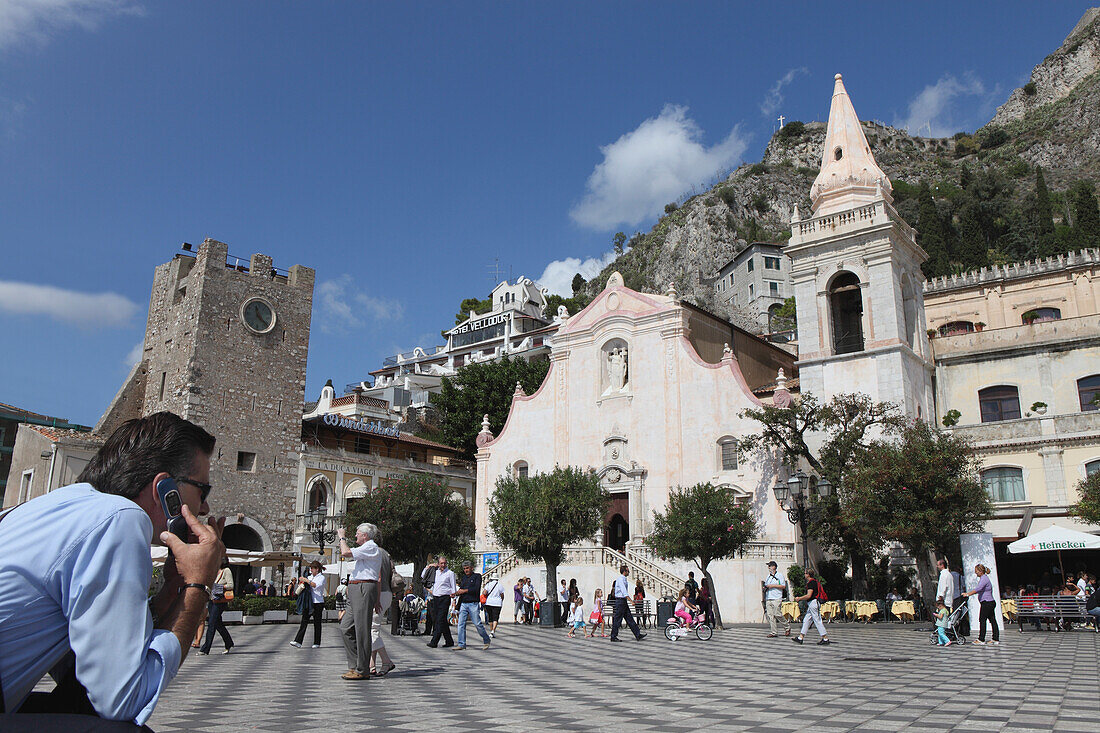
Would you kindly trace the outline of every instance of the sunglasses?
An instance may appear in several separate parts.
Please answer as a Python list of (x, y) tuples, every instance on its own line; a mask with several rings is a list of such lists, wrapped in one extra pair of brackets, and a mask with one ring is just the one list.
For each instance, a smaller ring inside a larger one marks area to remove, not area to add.
[(186, 483), (192, 485), (200, 490), (201, 502), (205, 503), (212, 489), (212, 484), (200, 482), (192, 479), (179, 477), (173, 477), (173, 480), (178, 483)]

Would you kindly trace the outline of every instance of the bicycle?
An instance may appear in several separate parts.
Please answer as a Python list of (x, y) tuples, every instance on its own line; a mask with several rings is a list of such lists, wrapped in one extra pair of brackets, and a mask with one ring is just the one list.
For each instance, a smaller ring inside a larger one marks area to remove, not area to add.
[(682, 619), (676, 616), (673, 616), (668, 619), (664, 628), (664, 633), (667, 639), (671, 641), (676, 641), (687, 636), (694, 631), (697, 638), (702, 641), (706, 641), (711, 639), (713, 634), (713, 628), (705, 623), (703, 617), (695, 617), (690, 624), (686, 624)]

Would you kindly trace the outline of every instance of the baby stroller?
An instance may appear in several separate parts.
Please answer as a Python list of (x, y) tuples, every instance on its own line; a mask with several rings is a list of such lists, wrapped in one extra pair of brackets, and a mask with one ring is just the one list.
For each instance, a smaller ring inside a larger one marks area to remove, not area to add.
[(422, 598), (410, 594), (399, 602), (399, 609), (401, 614), (399, 628), (399, 635), (416, 635), (420, 633), (419, 628), (419, 621), (421, 613), (425, 608), (425, 604)]
[[(968, 617), (968, 605), (964, 602), (958, 607), (952, 610), (947, 619), (947, 626), (944, 630), (945, 634), (952, 645), (964, 646), (966, 642), (961, 640), (959, 635), (956, 630)], [(938, 644), (938, 632), (934, 626), (930, 634), (930, 643), (934, 644)]]

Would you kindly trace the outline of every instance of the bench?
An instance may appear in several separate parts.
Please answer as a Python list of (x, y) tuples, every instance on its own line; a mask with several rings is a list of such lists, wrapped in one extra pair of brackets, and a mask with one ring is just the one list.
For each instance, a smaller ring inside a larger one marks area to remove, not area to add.
[[(652, 601), (648, 599), (641, 601), (643, 610), (639, 613), (637, 609), (637, 601), (630, 599), (628, 601), (631, 612), (642, 627), (649, 628), (651, 617), (655, 626), (655, 614), (652, 607)], [(603, 615), (605, 620), (605, 624), (609, 626), (613, 618), (615, 601), (609, 601), (604, 604)]]
[(1095, 618), (1086, 613), (1085, 600), (1070, 595), (1037, 595), (1016, 597), (1016, 619), (1022, 633), (1025, 620), (1030, 620), (1034, 622), (1046, 621), (1048, 625), (1052, 620), (1059, 624), (1067, 620), (1091, 623), (1095, 626)]

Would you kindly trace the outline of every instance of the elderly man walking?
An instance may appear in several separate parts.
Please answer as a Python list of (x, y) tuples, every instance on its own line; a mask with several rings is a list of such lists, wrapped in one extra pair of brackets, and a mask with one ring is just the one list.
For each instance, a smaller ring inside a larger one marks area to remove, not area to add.
[(778, 634), (778, 624), (781, 620), (785, 626), (785, 635), (790, 637), (791, 631), (790, 621), (782, 613), (782, 603), (784, 594), (787, 589), (787, 580), (779, 576), (777, 572), (777, 563), (770, 561), (767, 565), (769, 573), (764, 582), (766, 613), (769, 625), (769, 638), (776, 638)]
[(455, 574), (447, 568), (447, 558), (440, 556), (437, 563), (437, 570), (431, 591), (432, 596), (429, 614), (433, 619), (433, 634), (427, 646), (436, 649), (442, 635), (444, 639), (444, 647), (454, 647), (454, 641), (450, 631), (449, 621), (448, 617), (452, 599), (458, 592)]
[(346, 541), (344, 528), (338, 530), (341, 558), (356, 560), (349, 584), (348, 597), (349, 608), (340, 623), (349, 669), (341, 678), (348, 680), (369, 680), (370, 659), (372, 651), (371, 632), (373, 615), (380, 602), (380, 584), (382, 567), (387, 557), (377, 544), (378, 529), (374, 524), (362, 523), (356, 529), (356, 548), (350, 548)]

